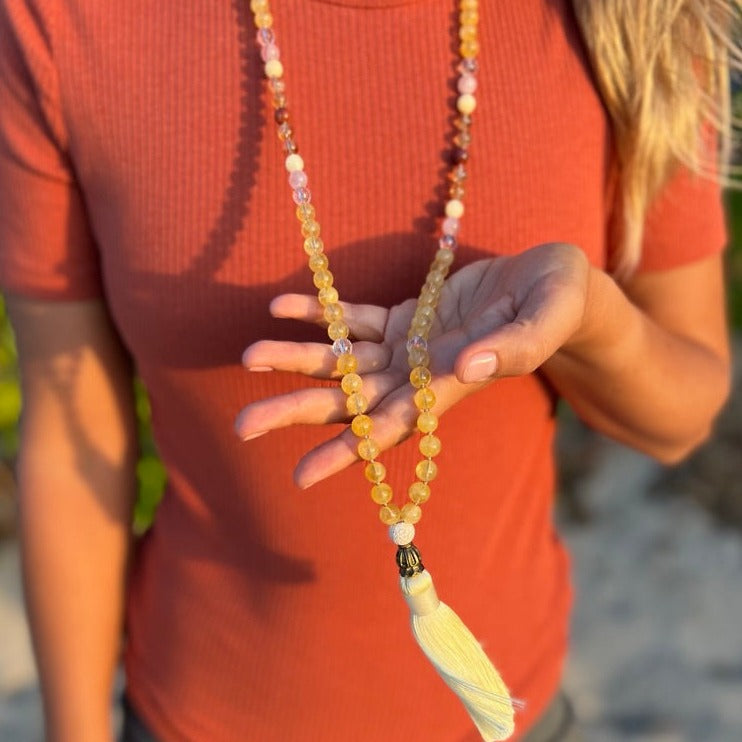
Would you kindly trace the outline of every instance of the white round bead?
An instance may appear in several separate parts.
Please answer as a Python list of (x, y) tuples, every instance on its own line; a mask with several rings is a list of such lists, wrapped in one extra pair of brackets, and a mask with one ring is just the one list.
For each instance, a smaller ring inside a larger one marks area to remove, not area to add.
[(451, 199), (446, 203), (445, 208), (445, 213), (447, 217), (459, 219), (463, 216), (464, 212), (464, 205), (462, 201), (458, 199)]
[(266, 77), (271, 78), (281, 78), (283, 75), (283, 66), (279, 59), (272, 59), (265, 63), (264, 70)]
[(304, 163), (303, 158), (298, 154), (294, 153), (289, 155), (288, 155), (285, 161), (285, 168), (289, 173), (297, 171), (302, 171), (304, 168)]
[(476, 107), (476, 100), (474, 95), (466, 93), (459, 96), (457, 100), (457, 110), (462, 114), (467, 115), (472, 113)]
[(415, 534), (415, 528), (412, 524), (404, 522), (399, 522), (389, 526), (389, 536), (393, 543), (399, 546), (406, 545), (413, 541)]

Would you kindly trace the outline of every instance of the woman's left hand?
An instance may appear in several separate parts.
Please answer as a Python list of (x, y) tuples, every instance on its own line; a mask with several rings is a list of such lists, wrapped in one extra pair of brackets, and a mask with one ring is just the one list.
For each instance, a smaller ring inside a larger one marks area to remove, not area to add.
[[(437, 399), (434, 412), (438, 415), (498, 377), (531, 374), (576, 334), (582, 325), (588, 294), (589, 264), (583, 252), (570, 244), (552, 243), (532, 248), (520, 254), (487, 259), (464, 266), (445, 282), (429, 339), (433, 390)], [(414, 429), (417, 412), (412, 401), (406, 345), (408, 328), (417, 302), (411, 299), (391, 308), (343, 303), (344, 316), (354, 340), (353, 351), (359, 362), (358, 372), (363, 378), (363, 388), (374, 423), (373, 437), (384, 450), (406, 439)], [(288, 425), (347, 422), (346, 396), (339, 387), (304, 389), (254, 402), (241, 411), (234, 426), (244, 441)], [(242, 362), (251, 371), (270, 370), (291, 371), (323, 379), (337, 378), (336, 359), (329, 344), (259, 341), (246, 349)], [(304, 455), (295, 472), (296, 483), (304, 488), (343, 469), (358, 459), (355, 435), (348, 429)], [(278, 296), (270, 305), (273, 316), (323, 323), (322, 308), (315, 297), (291, 294)]]

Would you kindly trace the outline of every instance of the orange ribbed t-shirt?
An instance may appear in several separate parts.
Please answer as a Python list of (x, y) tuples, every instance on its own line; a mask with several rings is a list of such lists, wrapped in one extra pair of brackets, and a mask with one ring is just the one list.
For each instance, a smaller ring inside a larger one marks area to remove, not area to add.
[[(0, 5), (0, 274), (5, 290), (58, 301), (103, 296), (151, 394), (155, 434), (170, 480), (156, 523), (138, 547), (128, 600), (126, 662), (129, 698), (162, 742), (328, 741), (381, 742), (462, 742), (477, 738), (465, 713), (411, 640), (386, 530), (378, 523), (359, 465), (303, 493), (292, 485), (292, 466), (302, 454), (336, 430), (303, 427), (275, 432), (243, 445), (232, 432), (235, 415), (247, 402), (316, 382), (286, 373), (249, 374), (240, 367), (241, 351), (258, 338), (322, 339), (321, 331), (269, 317), (268, 302), (280, 292), (312, 291), (245, 1), (179, 3), (19, 0)], [(294, 121), (337, 286), (346, 300), (391, 305), (416, 294), (435, 246), (432, 236), (442, 197), (455, 79), (455, 4), (451, 0), (274, 0), (273, 9)], [(556, 691), (567, 644), (570, 593), (567, 558), (552, 523), (554, 398), (538, 375), (496, 382), (447, 413), (441, 423), (440, 474), (416, 539), (442, 596), (468, 623), (526, 709), (517, 716), (519, 733), (528, 728)], [(458, 264), (556, 239), (580, 245), (595, 265), (606, 265), (614, 159), (608, 121), (593, 84), (568, 3), (557, 1), (482, 2), (480, 83)], [(643, 269), (664, 270), (720, 250), (724, 240), (717, 189), (680, 174), (649, 217)], [(417, 456), (414, 440), (383, 456), (397, 489), (407, 487)]]

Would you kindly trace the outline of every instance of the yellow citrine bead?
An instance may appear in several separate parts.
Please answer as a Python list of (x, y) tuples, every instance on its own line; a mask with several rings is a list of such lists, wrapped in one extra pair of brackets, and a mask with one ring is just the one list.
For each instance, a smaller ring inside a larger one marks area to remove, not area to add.
[(370, 461), (366, 466), (364, 470), (364, 475), (368, 481), (376, 483), (381, 483), (386, 476), (386, 466), (380, 462), (374, 461)]
[(466, 93), (459, 96), (456, 102), (457, 110), (464, 115), (470, 115), (476, 108), (476, 98), (471, 94)]
[(432, 434), (427, 434), (421, 438), (419, 444), (419, 449), (422, 455), (428, 457), (435, 457), (441, 452), (441, 442), (439, 438)]
[(315, 286), (319, 289), (328, 288), (332, 286), (334, 277), (332, 273), (328, 270), (321, 270), (314, 273), (313, 280)]
[(330, 323), (339, 320), (343, 318), (343, 310), (341, 305), (336, 303), (337, 304), (330, 304), (325, 307), (323, 312), (323, 316), (326, 321)]
[(453, 262), (455, 258), (453, 250), (447, 249), (439, 249), (436, 254), (435, 258), (435, 262), (443, 268), (448, 268)]
[(338, 356), (336, 367), (338, 372), (343, 375), (353, 373), (357, 370), (358, 362), (355, 356), (349, 352)]
[(304, 248), (305, 252), (309, 255), (315, 254), (323, 251), (324, 247), (323, 240), (317, 237), (311, 237), (304, 240)]
[(312, 271), (315, 272), (327, 269), (329, 262), (325, 254), (323, 253), (317, 253), (310, 256), (308, 263), (309, 266)]
[(428, 388), (420, 388), (414, 395), (414, 403), (418, 410), (426, 411), (434, 406), (436, 399), (435, 395), (432, 389)]
[(422, 413), (418, 416), (417, 423), (418, 430), (425, 434), (434, 432), (438, 426), (438, 418), (434, 413), (427, 411)]
[(390, 502), (393, 496), (392, 488), (387, 483), (380, 483), (371, 488), (371, 497), (374, 502), (380, 505), (385, 505)]
[(320, 225), (317, 221), (311, 220), (307, 220), (302, 223), (301, 227), (301, 231), (302, 235), (306, 238), (313, 237), (318, 237), (321, 230)]
[(314, 220), (316, 212), (315, 207), (310, 203), (304, 203), (297, 206), (296, 213), (297, 218), (302, 222), (310, 220)]
[(416, 466), (415, 472), (418, 479), (424, 482), (428, 482), (436, 478), (437, 472), (437, 465), (432, 461), (426, 459), (419, 462)]
[(369, 461), (374, 459), (380, 454), (380, 446), (375, 440), (368, 438), (359, 441), (357, 448), (358, 455), (361, 459)]
[[(479, 44), (475, 37), (469, 39), (463, 40), (459, 48), (460, 55), (465, 58), (475, 58), (479, 52)], [(466, 113), (460, 109), (459, 109), (461, 113)]]
[[(351, 424), (352, 431), (357, 437), (361, 438), (371, 434), (373, 425), (372, 420), (369, 416), (362, 414), (354, 417)], [(354, 374), (349, 374), (344, 377), (343, 382), (350, 376), (357, 376)], [(360, 380), (360, 376), (356, 378)]]
[(327, 286), (320, 289), (318, 293), (318, 299), (321, 305), (326, 306), (329, 304), (337, 303), (339, 299), (338, 291), (332, 286)]
[(479, 15), (477, 9), (467, 9), (461, 11), (459, 18), (461, 25), (466, 26), (476, 26), (479, 20)]
[(430, 360), (428, 352), (422, 348), (414, 348), (408, 352), (408, 364), (411, 369), (420, 366), (427, 366)]
[(349, 414), (356, 415), (364, 413), (368, 406), (368, 402), (364, 395), (360, 393), (354, 393), (349, 395), (346, 401), (346, 407)]
[[(341, 387), (344, 392), (349, 395), (360, 391), (362, 387), (362, 379), (357, 373), (349, 373), (344, 376), (341, 381)], [(361, 436), (366, 434), (362, 433)]]
[(422, 511), (418, 504), (412, 503), (406, 503), (401, 509), (400, 516), (403, 521), (410, 524), (415, 524), (422, 518)]
[(409, 498), (413, 503), (420, 504), (425, 503), (430, 497), (430, 488), (425, 482), (418, 481), (409, 486), (408, 493)]
[(400, 521), (400, 510), (398, 506), (392, 503), (381, 506), (379, 513), (379, 519), (386, 525), (393, 525)]
[(336, 340), (343, 338), (347, 338), (349, 334), (349, 327), (344, 321), (340, 320), (333, 322), (327, 328), (329, 339)]
[(425, 387), (431, 382), (432, 376), (430, 370), (422, 366), (418, 366), (410, 371), (410, 382), (414, 387), (419, 388)]
[(471, 24), (461, 24), (459, 31), (459, 39), (464, 43), (472, 41), (476, 41), (477, 37), (477, 29), (475, 25)]
[(270, 28), (273, 23), (273, 18), (271, 14), (267, 11), (263, 11), (255, 14), (255, 24), (257, 28)]

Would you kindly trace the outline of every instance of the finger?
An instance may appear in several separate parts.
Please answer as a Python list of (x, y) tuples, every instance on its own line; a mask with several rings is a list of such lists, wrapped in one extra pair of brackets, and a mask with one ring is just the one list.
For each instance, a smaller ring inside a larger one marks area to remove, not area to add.
[(477, 382), (496, 377), (524, 375), (534, 371), (553, 355), (578, 328), (584, 308), (584, 293), (579, 290), (561, 287), (558, 303), (550, 299), (546, 291), (535, 292), (521, 308), (514, 320), (500, 325), (468, 345), (459, 354), (453, 366), (458, 379), (466, 383)]
[[(334, 378), (339, 375), (336, 370), (337, 358), (328, 343), (300, 343), (284, 341), (274, 341), (262, 340), (251, 345), (243, 353), (242, 362), (245, 367), (254, 371), (265, 371), (274, 370), (295, 372), (318, 378)], [(388, 367), (391, 359), (391, 352), (387, 346), (370, 342), (355, 342), (353, 346), (353, 355), (358, 359), (358, 373), (365, 374), (382, 371)]]
[[(343, 318), (350, 328), (352, 336), (357, 339), (378, 342), (383, 339), (388, 317), (388, 310), (380, 306), (361, 304), (353, 304), (345, 302), (339, 302), (343, 313)], [(270, 305), (271, 314), (278, 318), (289, 318), (314, 322), (324, 326), (328, 323), (324, 316), (324, 308), (315, 297), (309, 295), (293, 294), (284, 294), (273, 299)]]
[[(312, 450), (301, 459), (294, 472), (294, 480), (299, 487), (305, 489), (343, 470), (360, 459), (357, 448), (359, 440), (348, 426), (342, 433)], [(400, 443), (413, 434), (418, 413), (412, 402), (409, 389), (405, 386), (392, 393), (373, 413), (373, 429), (370, 437), (379, 444), (381, 453)]]
[[(257, 401), (248, 405), (240, 412), (235, 421), (235, 432), (244, 440), (251, 440), (272, 430), (299, 424), (323, 424), (347, 421), (350, 417), (346, 405), (347, 396), (339, 387), (303, 389)], [(379, 374), (367, 377), (363, 386), (363, 394), (368, 401), (368, 410), (373, 410), (376, 405), (394, 389), (400, 385), (400, 379), (390, 374)]]

